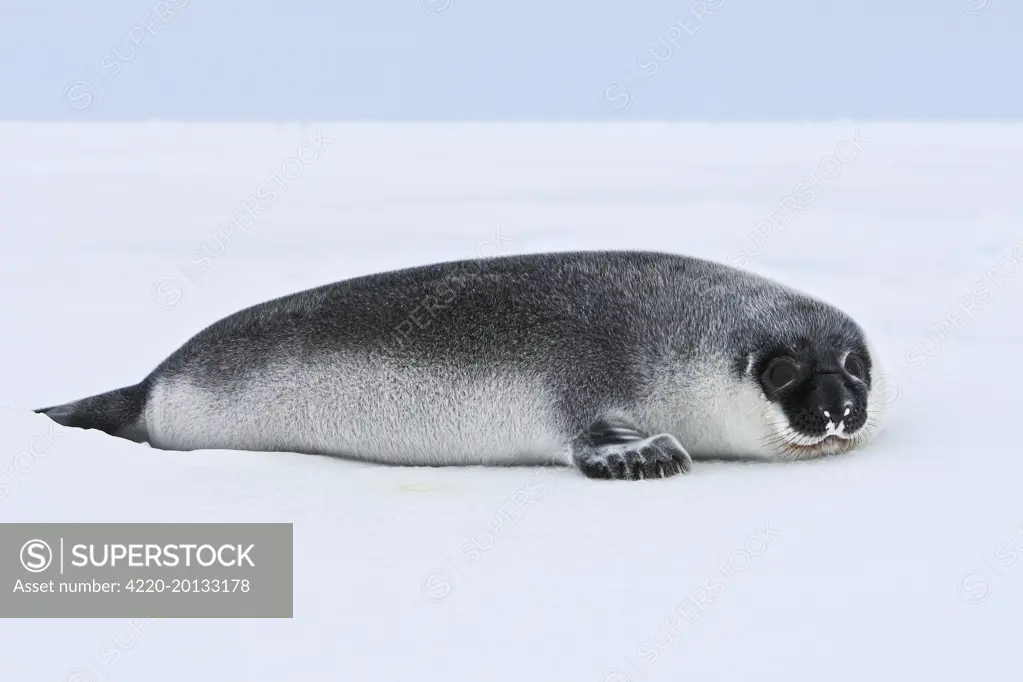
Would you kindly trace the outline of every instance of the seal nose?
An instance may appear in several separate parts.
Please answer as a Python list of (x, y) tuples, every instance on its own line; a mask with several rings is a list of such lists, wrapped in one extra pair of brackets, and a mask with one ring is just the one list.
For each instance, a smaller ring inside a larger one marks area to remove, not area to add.
[(839, 374), (820, 374), (816, 382), (815, 398), (826, 420), (836, 427), (845, 419), (848, 405), (846, 391)]

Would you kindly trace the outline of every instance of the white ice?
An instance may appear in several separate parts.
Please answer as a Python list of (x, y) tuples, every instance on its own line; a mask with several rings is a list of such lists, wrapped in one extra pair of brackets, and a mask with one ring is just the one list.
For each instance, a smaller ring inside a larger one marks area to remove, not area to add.
[[(1023, 456), (1018, 439), (1023, 390), (1023, 168), (1023, 125), (899, 125), (842, 122), (828, 125), (186, 125), (180, 123), (0, 126), (0, 521), (294, 521), (295, 614), (292, 620), (156, 620), (134, 634), (127, 620), (0, 620), (0, 679), (21, 682), (240, 680), (251, 682), (331, 680), (644, 681), (782, 679), (790, 681), (1006, 679), (1018, 673), (1023, 587)], [(889, 371), (888, 428), (863, 451), (819, 461), (789, 464), (696, 462), (690, 475), (663, 481), (600, 483), (569, 469), (386, 468), (314, 456), (216, 451), (162, 452), (90, 431), (57, 431), (32, 409), (135, 383), (194, 332), (243, 306), (316, 285), (390, 268), (479, 255), (579, 248), (643, 248), (681, 252), (741, 265), (818, 295), (850, 312), (869, 332)], [(217, 230), (276, 174), (285, 185), (272, 206), (216, 244)], [(324, 146), (301, 168), (285, 160), (319, 134)], [(202, 271), (189, 260), (206, 247), (220, 253)]]

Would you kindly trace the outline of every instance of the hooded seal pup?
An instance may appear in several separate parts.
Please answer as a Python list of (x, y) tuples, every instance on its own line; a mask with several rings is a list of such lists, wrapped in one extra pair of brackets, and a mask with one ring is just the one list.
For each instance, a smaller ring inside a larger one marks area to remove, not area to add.
[(845, 451), (867, 440), (880, 426), (881, 403), (877, 398), (878, 362), (861, 328), (841, 310), (768, 279), (718, 263), (667, 253), (617, 251), (533, 254), (444, 263), (354, 278), (255, 305), (216, 322), (193, 337), (136, 385), (39, 411), (65, 426), (91, 428), (172, 451), (216, 448), (325, 454), (398, 465), (500, 465), (550, 463), (573, 464), (592, 478), (633, 479), (665, 477), (689, 471), (693, 457), (803, 459)]

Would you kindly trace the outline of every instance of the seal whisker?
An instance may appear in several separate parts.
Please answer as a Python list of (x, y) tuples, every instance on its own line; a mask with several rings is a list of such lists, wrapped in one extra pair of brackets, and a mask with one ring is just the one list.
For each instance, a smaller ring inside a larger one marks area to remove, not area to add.
[(766, 444), (771, 445), (780, 442), (789, 442), (794, 434), (795, 433), (790, 430), (767, 436), (760, 440)]

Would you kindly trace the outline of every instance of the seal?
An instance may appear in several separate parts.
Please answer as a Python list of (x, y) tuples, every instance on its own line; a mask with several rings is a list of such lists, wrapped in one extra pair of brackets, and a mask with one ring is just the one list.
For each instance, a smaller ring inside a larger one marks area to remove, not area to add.
[(95, 429), (171, 451), (213, 448), (325, 454), (398, 465), (457, 465), (574, 464), (588, 477), (614, 479), (660, 478), (690, 471), (693, 458), (804, 459), (846, 451), (868, 440), (882, 425), (878, 361), (861, 327), (837, 308), (763, 277), (714, 262), (668, 253), (624, 251), (594, 251), (523, 255), (443, 263), (354, 278), (259, 304), (224, 318), (195, 335), (139, 384), (39, 411), (65, 426)]

